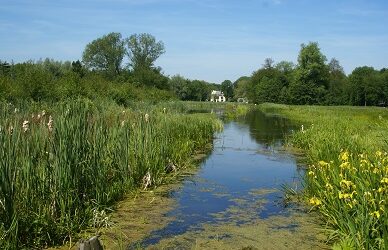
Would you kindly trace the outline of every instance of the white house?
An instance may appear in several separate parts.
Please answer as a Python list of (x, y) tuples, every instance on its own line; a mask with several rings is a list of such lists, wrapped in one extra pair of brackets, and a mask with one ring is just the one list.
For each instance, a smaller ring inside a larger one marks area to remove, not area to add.
[(211, 95), (211, 100), (209, 101), (214, 102), (225, 102), (226, 100), (225, 96), (224, 96), (223, 92), (215, 90), (212, 90)]

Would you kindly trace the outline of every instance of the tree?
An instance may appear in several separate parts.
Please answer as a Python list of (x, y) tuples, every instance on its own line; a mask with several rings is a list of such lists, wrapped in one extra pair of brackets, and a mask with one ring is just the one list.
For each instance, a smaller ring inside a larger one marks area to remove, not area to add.
[(10, 71), (11, 65), (5, 61), (1, 61), (0, 59), (0, 76), (3, 75), (7, 75)]
[(224, 80), (221, 84), (221, 90), (224, 94), (227, 99), (229, 99), (233, 97), (233, 83), (229, 80)]
[(78, 59), (77, 61), (73, 61), (71, 65), (72, 65), (72, 71), (78, 75), (78, 76), (82, 78), (85, 74), (85, 72), (81, 63)]
[(346, 102), (346, 96), (342, 93), (344, 93), (345, 82), (346, 80), (346, 76), (342, 67), (337, 59), (333, 58), (329, 62), (328, 66), (329, 74), (329, 81), (328, 92), (326, 98), (326, 104), (332, 104), (336, 105), (345, 104)]
[(273, 68), (274, 60), (271, 58), (266, 58), (264, 61), (263, 67), (264, 69), (268, 69)]
[(140, 69), (144, 70), (145, 69), (151, 69), (154, 63), (165, 51), (164, 44), (160, 41), (156, 41), (155, 37), (149, 34), (144, 33), (142, 34), (134, 34), (125, 40), (125, 43), (128, 49), (127, 51), (130, 61), (130, 65), (135, 72)]
[(83, 62), (87, 68), (94, 70), (104, 71), (109, 75), (114, 76), (120, 74), (122, 62), (126, 52), (124, 42), (120, 33), (112, 32), (87, 44), (82, 57)]
[(378, 72), (372, 67), (364, 66), (355, 68), (349, 77), (349, 88), (350, 100), (352, 105), (365, 105), (363, 106), (372, 105), (378, 105), (381, 98), (383, 97), (380, 95), (384, 92), (383, 85), (378, 76)]
[(293, 104), (319, 104), (323, 103), (325, 95), (326, 95), (329, 82), (329, 71), (325, 63), (327, 59), (321, 52), (317, 42), (310, 42), (308, 45), (302, 44), (298, 59), (298, 65), (295, 71), (295, 77), (289, 88), (289, 95)]
[(254, 72), (251, 78), (251, 83), (253, 91), (253, 101), (256, 103), (272, 102), (277, 103), (281, 102), (281, 94), (282, 90), (286, 83), (285, 79), (284, 74), (277, 69), (272, 66), (273, 61), (269, 64), (267, 58), (264, 63), (262, 68)]
[(188, 100), (188, 88), (189, 80), (179, 75), (175, 75), (169, 79), (169, 84), (172, 90), (176, 95), (179, 99), (184, 100)]

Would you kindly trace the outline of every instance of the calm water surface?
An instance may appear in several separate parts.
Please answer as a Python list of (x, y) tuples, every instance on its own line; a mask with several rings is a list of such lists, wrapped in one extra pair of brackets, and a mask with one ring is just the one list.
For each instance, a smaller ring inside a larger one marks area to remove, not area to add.
[[(207, 223), (216, 224), (229, 219), (228, 209), (237, 206), (242, 209), (259, 198), (264, 201), (261, 206), (257, 206), (253, 211), (253, 216), (264, 219), (274, 215), (287, 216), (289, 212), (282, 204), (281, 185), (297, 182), (300, 174), (296, 164), (296, 158), (282, 149), (285, 135), (297, 127), (284, 118), (276, 116), (268, 116), (258, 111), (239, 120), (225, 123), (223, 132), (217, 134), (214, 144), (214, 149), (207, 159), (203, 162), (198, 173), (184, 181), (182, 188), (171, 193), (171, 195), (177, 202), (177, 207), (166, 215), (175, 219), (161, 230), (155, 231), (140, 243), (143, 247), (155, 245), (161, 240), (183, 234), (188, 231), (201, 230), (202, 226)], [(241, 218), (241, 223), (245, 223), (246, 218)], [(223, 212), (222, 217), (216, 215)], [(251, 208), (248, 213), (252, 213)]]

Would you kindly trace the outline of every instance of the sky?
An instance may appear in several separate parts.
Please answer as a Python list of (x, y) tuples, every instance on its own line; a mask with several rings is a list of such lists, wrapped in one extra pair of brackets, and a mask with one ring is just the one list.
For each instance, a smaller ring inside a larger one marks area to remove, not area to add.
[(154, 63), (162, 68), (165, 74), (171, 76), (178, 74), (190, 79), (198, 79), (219, 83), (227, 79), (234, 81), (242, 76), (248, 76), (261, 67), (265, 58), (272, 58), (276, 62), (286, 60), (296, 63), (301, 43), (318, 42), (322, 52), (329, 60), (334, 57), (338, 60), (348, 75), (355, 67), (367, 65), (379, 69), (388, 66), (388, 0), (210, 0), (18, 0), (0, 0), (0, 60), (19, 62), (49, 58), (57, 60), (81, 60), (84, 47), (93, 40), (111, 32), (120, 32), (124, 38), (136, 33), (149, 33), (164, 42), (166, 52)]

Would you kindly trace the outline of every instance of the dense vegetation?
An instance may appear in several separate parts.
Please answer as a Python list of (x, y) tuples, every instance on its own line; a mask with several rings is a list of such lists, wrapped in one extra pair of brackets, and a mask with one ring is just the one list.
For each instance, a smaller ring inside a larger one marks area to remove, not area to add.
[(210, 90), (221, 88), (217, 85), (198, 80), (189, 80), (177, 75), (170, 78), (164, 75), (161, 68), (154, 65), (155, 61), (165, 52), (163, 43), (148, 34), (135, 34), (123, 40), (120, 33), (110, 33), (89, 43), (83, 53), (82, 60), (61, 62), (50, 59), (17, 63), (12, 63), (0, 61), (0, 100), (15, 102), (22, 99), (27, 100), (53, 102), (69, 98), (82, 97), (94, 100), (103, 98), (113, 100), (118, 104), (127, 106), (136, 101), (159, 101), (176, 99), (200, 101), (210, 100)]
[(44, 246), (61, 243), (74, 237), (79, 230), (87, 226), (99, 224), (101, 212), (133, 188), (148, 188), (162, 183), (167, 173), (175, 172), (184, 167), (194, 151), (203, 149), (205, 145), (211, 142), (214, 131), (220, 127), (220, 123), (212, 116), (208, 114), (200, 115), (196, 114), (190, 115), (178, 112), (184, 107), (170, 104), (151, 106), (139, 105), (126, 109), (111, 103), (96, 103), (85, 99), (58, 103), (53, 107), (46, 106), (46, 110), (42, 110), (42, 104), (27, 103), (21, 106), (14, 106), (8, 103), (0, 103), (0, 249)]
[(304, 149), (310, 165), (305, 177), (304, 184), (303, 196), (307, 203), (320, 212), (333, 240), (337, 240), (342, 247), (349, 246), (344, 249), (388, 249), (388, 209), (387, 205), (388, 189), (388, 111), (384, 108), (342, 107), (293, 106), (265, 104), (260, 107), (268, 112), (281, 113), (304, 124), (304, 128), (292, 135), (291, 142), (294, 146)]
[(343, 69), (335, 58), (331, 59), (328, 64), (326, 58), (321, 52), (317, 43), (310, 43), (306, 45), (302, 44), (296, 66), (293, 62), (282, 61), (274, 65), (273, 59), (266, 59), (262, 67), (253, 73), (251, 77), (243, 77), (237, 80), (234, 84), (234, 99), (247, 97), (251, 102), (258, 103), (270, 102), (275, 103), (294, 104), (301, 105), (305, 104), (332, 105), (342, 105), (367, 106), (388, 105), (388, 69), (377, 70), (372, 67), (365, 66), (355, 68), (350, 75), (346, 76)]

